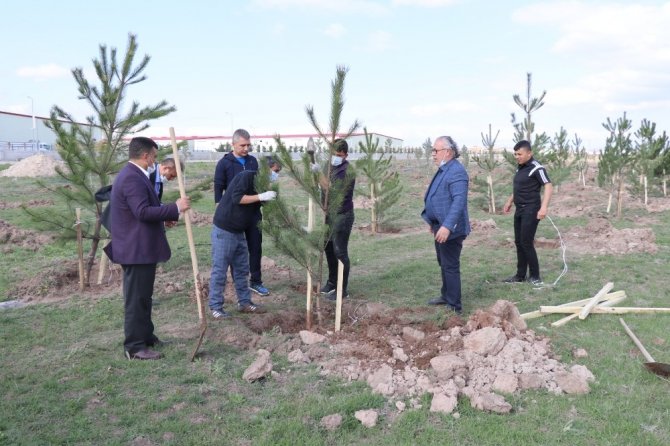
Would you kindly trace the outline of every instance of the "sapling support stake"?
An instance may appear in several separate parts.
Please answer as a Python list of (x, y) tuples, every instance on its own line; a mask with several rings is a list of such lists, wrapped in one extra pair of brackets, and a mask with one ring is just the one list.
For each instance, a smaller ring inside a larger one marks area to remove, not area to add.
[[(201, 292), (202, 288), (199, 274), (197, 257), (195, 247), (192, 230), (190, 216), (190, 210), (183, 212), (189, 246), (194, 279), (195, 292), (201, 331), (196, 345), (190, 358), (192, 363), (202, 343), (207, 327), (207, 320), (205, 315)], [(186, 193), (181, 166), (174, 128), (170, 127), (169, 131), (171, 140), (175, 165), (180, 193), (181, 198), (186, 198)]]
[(83, 245), (81, 223), (81, 208), (76, 208), (76, 223), (75, 221), (77, 236), (78, 267), (80, 291), (84, 291), (85, 285), (85, 278), (83, 254)]

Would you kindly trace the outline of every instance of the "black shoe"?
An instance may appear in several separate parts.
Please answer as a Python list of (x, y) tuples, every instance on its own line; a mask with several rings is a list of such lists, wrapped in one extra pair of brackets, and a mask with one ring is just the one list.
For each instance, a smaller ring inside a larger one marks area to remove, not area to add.
[(427, 302), (430, 305), (447, 305), (447, 302), (443, 299), (441, 297), (437, 297), (437, 298), (432, 299)]
[(450, 311), (454, 313), (458, 316), (462, 316), (463, 314), (462, 310), (458, 310), (452, 307), (453, 306), (448, 306), (447, 311)]
[(323, 294), (328, 294), (336, 290), (336, 286), (332, 284), (329, 282), (328, 282), (320, 289), (320, 293)]
[[(329, 292), (325, 294), (325, 298), (330, 301), (336, 301), (337, 297), (337, 293), (336, 289), (334, 289)], [(349, 292), (345, 290), (342, 295), (343, 300), (344, 299), (349, 298)]]
[(522, 283), (526, 281), (525, 277), (520, 277), (516, 275), (513, 275), (503, 280), (503, 283)]

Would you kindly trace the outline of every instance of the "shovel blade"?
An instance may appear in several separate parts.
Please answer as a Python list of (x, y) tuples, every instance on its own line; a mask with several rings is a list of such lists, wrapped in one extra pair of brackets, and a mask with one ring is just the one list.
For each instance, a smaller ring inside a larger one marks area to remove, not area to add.
[(670, 376), (670, 364), (661, 363), (657, 362), (648, 362), (644, 364), (647, 369), (656, 374), (662, 376), (666, 376), (666, 377)]

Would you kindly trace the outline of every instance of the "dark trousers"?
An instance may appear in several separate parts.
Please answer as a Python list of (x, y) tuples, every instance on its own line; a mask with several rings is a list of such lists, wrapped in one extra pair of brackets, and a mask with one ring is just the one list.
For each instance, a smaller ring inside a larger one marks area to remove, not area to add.
[(538, 224), (537, 214), (540, 206), (530, 205), (522, 207), (517, 207), (514, 217), (514, 225), (515, 243), (517, 254), (517, 277), (525, 278), (527, 270), (529, 270), (529, 278), (540, 278), (540, 271), (538, 257), (534, 245), (535, 236)]
[(248, 247), (249, 257), (250, 283), (252, 285), (262, 285), (261, 268), (262, 246), (262, 233), (258, 226), (260, 219), (252, 225), (245, 231), (245, 235)]
[(348, 243), (353, 226), (354, 218), (354, 211), (352, 210), (345, 213), (337, 215), (333, 224), (333, 232), (325, 247), (325, 251), (329, 272), (327, 282), (336, 287), (337, 282), (338, 260), (343, 263), (343, 294), (348, 290), (348, 280), (350, 268), (350, 260), (348, 254)]
[(151, 316), (152, 308), (152, 298), (156, 268), (156, 264), (138, 264), (134, 265), (122, 265), (123, 271), (124, 315), (124, 332), (125, 336), (124, 349), (130, 353), (134, 353), (154, 344), (158, 340), (154, 333), (154, 327)]
[(441, 297), (447, 303), (449, 307), (457, 311), (462, 311), (461, 298), (460, 257), (465, 235), (457, 238), (450, 239), (443, 243), (439, 243), (435, 242), (435, 248), (437, 256), (437, 260), (440, 267), (442, 280)]

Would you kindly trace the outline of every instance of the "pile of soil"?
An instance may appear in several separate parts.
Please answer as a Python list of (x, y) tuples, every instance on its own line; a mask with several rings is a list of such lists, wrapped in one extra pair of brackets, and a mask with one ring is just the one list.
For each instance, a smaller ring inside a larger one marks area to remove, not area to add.
[(4, 253), (8, 253), (17, 248), (22, 248), (36, 251), (45, 245), (49, 244), (53, 241), (53, 237), (51, 235), (47, 235), (34, 231), (21, 229), (3, 220), (0, 220), (0, 243), (1, 247), (0, 252)]
[(597, 254), (601, 255), (608, 254), (620, 255), (639, 252), (656, 253), (658, 248), (655, 242), (655, 234), (651, 228), (627, 228), (619, 230), (613, 227), (607, 218), (603, 217), (591, 218), (586, 226), (571, 227), (562, 234), (569, 251), (588, 254)]
[[(420, 396), (425, 393), (433, 394), (431, 410), (450, 413), (456, 408), (458, 397), (468, 397), (473, 406), (481, 410), (508, 413), (512, 408), (503, 395), (512, 394), (528, 389), (544, 389), (557, 395), (589, 392), (589, 381), (594, 379), (590, 371), (582, 365), (568, 366), (552, 355), (549, 339), (529, 331), (513, 303), (501, 300), (486, 310), (478, 310), (466, 322), (456, 315), (439, 323), (431, 320), (432, 308), (401, 308), (392, 310), (380, 303), (356, 304), (348, 300), (343, 307), (343, 330), (337, 333), (316, 327), (313, 332), (300, 331), (298, 337), (291, 334), (304, 328), (304, 314), (285, 310), (232, 321), (224, 330), (211, 330), (210, 335), (224, 343), (246, 349), (266, 349), (277, 354), (286, 354), (292, 363), (318, 363), (323, 376), (336, 376), (349, 381), (365, 381), (376, 392), (396, 401), (408, 401), (412, 407), (420, 408)], [(322, 305), (323, 321), (333, 321), (333, 305)]]
[(192, 210), (189, 213), (192, 224), (196, 226), (210, 226), (213, 224), (213, 220), (214, 214), (203, 213)]
[(41, 154), (37, 154), (24, 159), (19, 162), (0, 172), (0, 176), (9, 177), (37, 177), (52, 176), (56, 175), (56, 166), (61, 167), (65, 164), (46, 155)]

